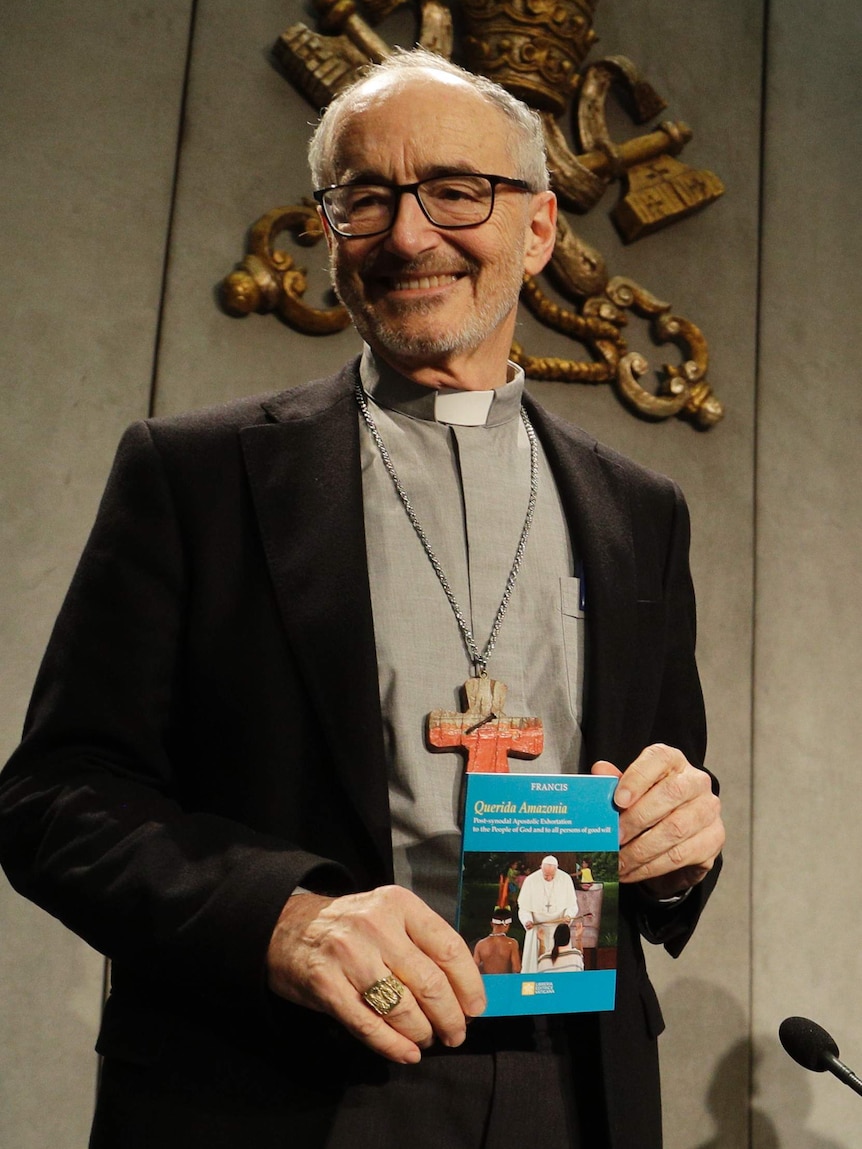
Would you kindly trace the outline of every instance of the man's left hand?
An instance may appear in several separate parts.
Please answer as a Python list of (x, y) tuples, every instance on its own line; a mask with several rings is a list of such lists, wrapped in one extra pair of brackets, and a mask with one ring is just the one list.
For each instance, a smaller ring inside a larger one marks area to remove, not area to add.
[(681, 893), (700, 882), (712, 868), (725, 840), (720, 801), (712, 791), (710, 774), (691, 765), (680, 750), (660, 744), (646, 748), (623, 773), (608, 761), (599, 761), (592, 766), (592, 774), (620, 777), (613, 801), (620, 811), (620, 880), (624, 882), (642, 882), (649, 893), (656, 898), (668, 898)]

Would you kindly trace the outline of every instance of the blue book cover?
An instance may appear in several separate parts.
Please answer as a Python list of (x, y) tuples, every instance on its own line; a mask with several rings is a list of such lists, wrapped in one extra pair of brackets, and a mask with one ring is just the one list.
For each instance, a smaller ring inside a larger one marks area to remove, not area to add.
[(467, 774), (459, 906), (457, 926), (482, 974), (488, 1001), (485, 1017), (613, 1010), (616, 984), (619, 824), (613, 798), (617, 778), (587, 775), (536, 775), (501, 773)]

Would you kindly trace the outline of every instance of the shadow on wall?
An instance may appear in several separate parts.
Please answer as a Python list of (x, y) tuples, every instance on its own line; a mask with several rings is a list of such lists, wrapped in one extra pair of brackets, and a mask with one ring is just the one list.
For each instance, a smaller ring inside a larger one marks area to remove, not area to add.
[[(669, 1031), (673, 1034), (673, 1060), (663, 1059), (664, 1093), (670, 1133), (674, 1124), (678, 1135), (673, 1143), (689, 1149), (856, 1149), (858, 1139), (837, 1141), (807, 1129), (813, 1104), (813, 1086), (819, 1081), (840, 1091), (841, 1086), (835, 1079), (813, 1075), (795, 1064), (780, 1046), (777, 1034), (748, 1038), (746, 1015), (738, 1000), (712, 983), (684, 978), (663, 993), (662, 1004)], [(690, 1098), (703, 1096), (715, 1131), (705, 1140), (698, 1140), (698, 1131), (683, 1126), (691, 1111)], [(674, 1113), (674, 1101), (681, 1099), (685, 1112)]]
[[(841, 1143), (805, 1128), (812, 1106), (812, 1088), (805, 1071), (791, 1062), (776, 1038), (757, 1038), (753, 1045), (746, 1039), (733, 1044), (718, 1062), (706, 1101), (717, 1130), (716, 1136), (698, 1145), (697, 1149), (761, 1149), (851, 1149), (850, 1143)], [(749, 1107), (738, 1105), (740, 1066), (747, 1066), (750, 1058), (752, 1062), (752, 1091)], [(750, 1142), (745, 1125), (750, 1119)]]

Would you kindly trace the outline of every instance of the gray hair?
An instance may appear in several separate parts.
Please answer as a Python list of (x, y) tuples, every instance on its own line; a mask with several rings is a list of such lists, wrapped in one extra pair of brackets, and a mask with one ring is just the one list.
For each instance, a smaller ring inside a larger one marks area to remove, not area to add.
[(334, 167), (333, 146), (339, 121), (363, 86), (385, 74), (401, 77), (424, 71), (440, 72), (462, 80), (505, 116), (513, 130), (510, 145), (516, 176), (524, 180), (536, 191), (548, 190), (549, 182), (542, 121), (538, 114), (495, 82), (470, 72), (434, 53), (422, 48), (408, 50), (397, 48), (382, 63), (369, 66), (357, 80), (334, 98), (319, 121), (309, 144), (308, 159), (314, 185), (319, 188), (335, 183), (338, 177)]

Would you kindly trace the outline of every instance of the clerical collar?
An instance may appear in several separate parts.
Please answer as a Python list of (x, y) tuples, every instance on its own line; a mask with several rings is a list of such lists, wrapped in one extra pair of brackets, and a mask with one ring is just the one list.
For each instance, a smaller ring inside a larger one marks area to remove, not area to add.
[(464, 391), (449, 389), (436, 390), (407, 379), (374, 355), (366, 344), (360, 363), (360, 375), (363, 387), (378, 405), (401, 413), (413, 419), (463, 426), (500, 425), (516, 418), (520, 410), (524, 381), (523, 369), (514, 364), (508, 363), (508, 381), (493, 391)]

